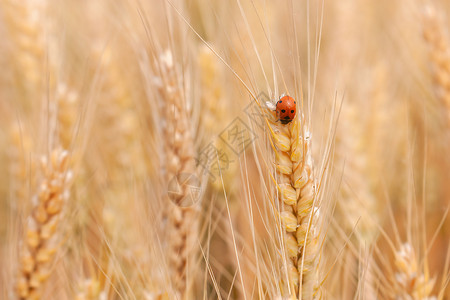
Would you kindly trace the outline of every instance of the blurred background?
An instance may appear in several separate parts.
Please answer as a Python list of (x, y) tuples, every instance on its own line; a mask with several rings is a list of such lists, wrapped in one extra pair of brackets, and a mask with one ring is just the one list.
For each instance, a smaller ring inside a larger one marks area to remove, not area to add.
[[(278, 254), (267, 201), (273, 183), (270, 144), (260, 109), (286, 93), (299, 100), (298, 112), (304, 115), (310, 132), (317, 180), (326, 219), (322, 232), (320, 293), (313, 298), (338, 299), (450, 299), (449, 279), (450, 195), (449, 175), (450, 125), (450, 2), (442, 0), (430, 1), (261, 1), (152, 0), (92, 1), (0, 0), (0, 165), (2, 169), (0, 184), (0, 286), (2, 299), (259, 299), (282, 299), (272, 262)], [(170, 270), (175, 268), (166, 256), (166, 246), (174, 239), (166, 225), (172, 213), (169, 202), (179, 204), (169, 193), (174, 178), (172, 171), (197, 175), (186, 182), (198, 206), (190, 231), (195, 231), (195, 257), (184, 275), (194, 283), (189, 297), (173, 292), (180, 289)], [(40, 157), (54, 163), (53, 152), (66, 150), (70, 158), (63, 168), (62, 209), (38, 225), (38, 204), (47, 188), (55, 194), (54, 179)], [(29, 247), (30, 229), (52, 223), (52, 239), (40, 241), (38, 248)], [(24, 269), (31, 258), (34, 271), (46, 269), (36, 280)], [(31, 293), (19, 297), (23, 277)], [(45, 258), (38, 255), (41, 248), (47, 250)]]

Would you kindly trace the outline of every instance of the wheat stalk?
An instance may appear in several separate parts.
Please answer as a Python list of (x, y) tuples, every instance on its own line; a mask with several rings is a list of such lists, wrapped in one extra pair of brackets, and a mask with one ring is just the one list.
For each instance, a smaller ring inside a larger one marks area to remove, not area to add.
[(291, 299), (310, 299), (318, 297), (318, 271), (319, 235), (318, 223), (320, 216), (318, 207), (314, 205), (316, 194), (314, 182), (313, 167), (310, 145), (310, 136), (303, 118), (297, 117), (290, 123), (286, 125), (281, 124), (273, 111), (268, 111), (267, 123), (272, 139), (272, 148), (275, 155), (276, 179), (279, 198), (280, 214), (283, 226), (283, 241), (286, 247), (288, 280)]
[(69, 156), (67, 151), (59, 150), (54, 150), (49, 158), (43, 158), (41, 166), (44, 177), (39, 188), (38, 192), (33, 199), (33, 208), (27, 222), (21, 248), (19, 274), (17, 285), (18, 299), (40, 299), (44, 287), (44, 283), (50, 275), (54, 257), (60, 246), (61, 238), (61, 234), (57, 232), (61, 221), (64, 216), (64, 206), (69, 197), (69, 184), (71, 177), (71, 173), (68, 169)]

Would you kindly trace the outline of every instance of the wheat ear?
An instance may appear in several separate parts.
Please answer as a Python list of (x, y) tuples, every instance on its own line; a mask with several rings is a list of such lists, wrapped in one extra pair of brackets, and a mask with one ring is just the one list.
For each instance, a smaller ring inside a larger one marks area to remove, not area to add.
[(366, 168), (368, 159), (368, 155), (364, 149), (364, 139), (362, 123), (357, 114), (356, 104), (349, 102), (342, 109), (340, 118), (337, 145), (337, 160), (344, 168), (344, 178), (340, 190), (341, 200), (337, 203), (335, 216), (337, 221), (346, 232), (350, 232), (355, 230), (354, 239), (356, 243), (365, 248), (359, 257), (353, 257), (348, 259), (358, 260), (362, 263), (366, 264), (365, 271), (365, 275), (360, 282), (365, 299), (374, 299), (375, 295), (374, 284), (375, 278), (373, 272), (374, 263), (370, 252), (370, 248), (373, 244), (376, 238), (377, 228), (376, 224), (378, 215), (378, 211), (376, 205), (376, 200), (370, 188), (369, 175)]
[(27, 207), (27, 191), (26, 186), (34, 186), (33, 177), (31, 176), (29, 168), (33, 171), (34, 167), (28, 157), (32, 147), (32, 139), (18, 124), (14, 124), (11, 129), (10, 136), (10, 149), (9, 153), (10, 163), (10, 174), (13, 179), (11, 182), (11, 189), (14, 196), (14, 203), (19, 208), (23, 208)]
[[(194, 203), (196, 199), (190, 185), (190, 179), (195, 180), (197, 175), (194, 153), (194, 142), (189, 120), (189, 113), (182, 84), (173, 61), (171, 52), (167, 51), (161, 57), (160, 62), (161, 80), (162, 84), (158, 89), (160, 97), (161, 113), (163, 125), (162, 131), (164, 152), (163, 167), (165, 174), (165, 184), (177, 183), (177, 190), (173, 193), (169, 190), (170, 195), (163, 196), (166, 202), (168, 224), (167, 233), (169, 275), (178, 297), (182, 299), (190, 299), (193, 285), (193, 267), (195, 259), (195, 248), (198, 238), (199, 203)], [(193, 176), (186, 179), (185, 176)]]
[(93, 278), (89, 278), (84, 280), (85, 281), (81, 283), (80, 288), (74, 299), (77, 300), (95, 300), (100, 298), (100, 283), (97, 279)]
[(18, 271), (19, 275), (17, 286), (18, 299), (40, 299), (45, 282), (50, 275), (54, 256), (60, 246), (61, 239), (61, 235), (57, 233), (60, 222), (63, 217), (64, 204), (69, 199), (69, 185), (71, 173), (68, 169), (69, 156), (67, 151), (59, 150), (55, 150), (49, 158), (43, 158), (41, 166), (44, 177), (40, 185), (39, 190), (32, 200), (33, 207), (26, 226), (23, 241), (20, 258), (20, 267)]
[(287, 257), (286, 261), (291, 299), (311, 299), (316, 297), (318, 289), (318, 272), (319, 232), (318, 226), (319, 216), (319, 208), (313, 206), (316, 194), (314, 183), (313, 166), (310, 145), (310, 135), (302, 118), (297, 117), (290, 123), (285, 125), (280, 122), (273, 111), (268, 111), (267, 122), (272, 140), (272, 148), (275, 155), (276, 177), (280, 211), (284, 234), (283, 240), (285, 245)]
[(450, 47), (447, 33), (443, 21), (432, 6), (426, 6), (423, 16), (423, 35), (429, 49), (429, 56), (432, 74), (433, 84), (434, 91), (438, 99), (445, 108), (446, 111), (448, 124), (450, 125)]
[(44, 57), (45, 58), (42, 19), (42, 14), (41, 14), (43, 2), (29, 1), (20, 1), (6, 0), (3, 5), (5, 13), (5, 17), (11, 37), (14, 41), (15, 61), (17, 65), (17, 71), (20, 75), (20, 79), (24, 86), (27, 96), (36, 95), (40, 95), (42, 86), (42, 76)]
[(438, 299), (435, 297), (431, 296), (432, 291), (434, 286), (435, 280), (430, 278), (427, 272), (422, 272), (419, 268), (413, 247), (408, 243), (402, 244), (395, 254), (395, 261), (396, 271), (395, 275), (396, 287), (396, 299), (406, 300), (415, 299), (427, 300)]
[(74, 90), (69, 89), (68, 85), (61, 83), (57, 86), (56, 94), (56, 98), (58, 110), (57, 116), (58, 128), (58, 134), (59, 144), (65, 149), (71, 149), (73, 138), (74, 140), (75, 127), (77, 119), (77, 111), (78, 93)]

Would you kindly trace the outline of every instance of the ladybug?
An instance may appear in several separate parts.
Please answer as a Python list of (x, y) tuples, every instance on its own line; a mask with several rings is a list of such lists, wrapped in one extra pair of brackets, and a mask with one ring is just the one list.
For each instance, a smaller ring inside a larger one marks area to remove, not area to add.
[(287, 124), (291, 122), (294, 118), (296, 113), (296, 102), (292, 97), (285, 95), (287, 96), (282, 96), (279, 100), (276, 105), (276, 113), (278, 118), (281, 122), (283, 124)]

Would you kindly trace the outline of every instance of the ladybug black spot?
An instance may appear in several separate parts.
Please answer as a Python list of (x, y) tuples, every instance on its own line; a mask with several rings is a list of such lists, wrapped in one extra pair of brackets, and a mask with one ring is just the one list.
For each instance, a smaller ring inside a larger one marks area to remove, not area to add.
[(291, 119), (289, 118), (291, 117), (287, 116), (283, 119)]
[(283, 113), (287, 112), (283, 109), (280, 111)]
[(296, 101), (294, 101), (294, 104), (296, 104)]
[(291, 113), (294, 113), (294, 110), (291, 110)]
[(281, 100), (277, 103), (282, 103), (282, 100)]

